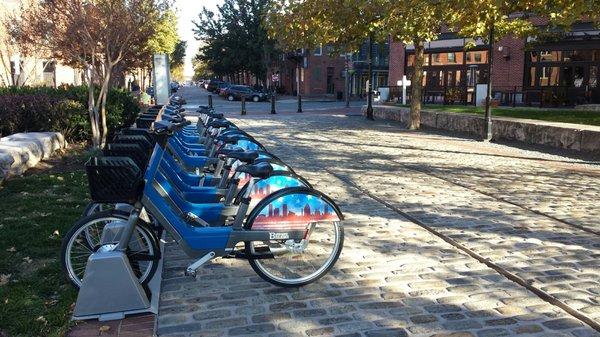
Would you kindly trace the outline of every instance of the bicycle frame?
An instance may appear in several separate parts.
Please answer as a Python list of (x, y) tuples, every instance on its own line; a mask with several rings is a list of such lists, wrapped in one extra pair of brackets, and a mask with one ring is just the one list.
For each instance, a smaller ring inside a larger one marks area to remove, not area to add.
[(215, 257), (224, 256), (232, 254), (237, 243), (251, 241), (267, 241), (278, 238), (301, 240), (305, 237), (307, 231), (297, 230), (287, 231), (245, 230), (242, 225), (247, 214), (250, 200), (249, 198), (255, 179), (251, 180), (244, 196), (238, 206), (226, 206), (222, 204), (215, 204), (203, 214), (203, 220), (207, 217), (213, 220), (226, 215), (235, 216), (232, 226), (208, 226), (204, 227), (191, 225), (182, 218), (182, 214), (177, 214), (176, 210), (169, 206), (169, 202), (173, 202), (172, 189), (167, 181), (160, 179), (159, 167), (164, 155), (167, 140), (166, 136), (161, 136), (165, 139), (160, 139), (155, 146), (145, 177), (145, 185), (141, 205), (136, 206), (136, 210), (142, 206), (146, 208), (175, 240), (188, 256), (195, 258), (214, 252)]

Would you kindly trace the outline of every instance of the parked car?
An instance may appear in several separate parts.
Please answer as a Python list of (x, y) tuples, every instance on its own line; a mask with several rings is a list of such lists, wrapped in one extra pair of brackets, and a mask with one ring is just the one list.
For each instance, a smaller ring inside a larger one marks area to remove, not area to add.
[(171, 93), (174, 93), (178, 91), (180, 87), (179, 83), (177, 82), (172, 82), (171, 81), (170, 86)]
[(223, 94), (221, 96), (225, 97), (229, 101), (240, 100), (243, 96), (247, 100), (251, 100), (254, 102), (264, 101), (268, 99), (268, 95), (262, 92), (255, 90), (248, 86), (240, 85), (233, 85), (223, 90)]
[(215, 93), (219, 95), (224, 97), (223, 94), (225, 89), (226, 89), (233, 85), (232, 84), (227, 82), (222, 82), (224, 83), (220, 83), (215, 91)]
[(217, 93), (217, 89), (224, 87), (225, 85), (229, 85), (229, 83), (218, 80), (210, 80), (207, 82), (205, 82), (206, 88), (207, 91)]

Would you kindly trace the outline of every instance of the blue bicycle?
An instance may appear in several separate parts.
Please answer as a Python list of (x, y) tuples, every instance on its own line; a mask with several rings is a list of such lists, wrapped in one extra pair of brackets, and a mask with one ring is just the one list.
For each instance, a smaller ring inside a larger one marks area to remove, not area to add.
[[(122, 252), (142, 286), (152, 278), (160, 259), (159, 239), (165, 230), (189, 256), (198, 259), (185, 269), (186, 274), (193, 276), (203, 264), (217, 257), (247, 259), (255, 272), (268, 282), (285, 287), (297, 287), (316, 281), (332, 268), (342, 251), (344, 236), (342, 212), (332, 199), (315, 189), (278, 158), (270, 153), (255, 139), (213, 111), (202, 109), (196, 125), (191, 125), (176, 105), (166, 105), (155, 114), (140, 117), (144, 120), (155, 119), (145, 137), (155, 144), (151, 151), (143, 149), (141, 138), (128, 136), (129, 144), (135, 143), (139, 158), (109, 156), (91, 159), (86, 166), (93, 201), (83, 218), (76, 223), (63, 240), (61, 259), (64, 272), (75, 287), (80, 287), (85, 277), (86, 263), (92, 254), (99, 252)], [(148, 152), (146, 159), (139, 153)]]

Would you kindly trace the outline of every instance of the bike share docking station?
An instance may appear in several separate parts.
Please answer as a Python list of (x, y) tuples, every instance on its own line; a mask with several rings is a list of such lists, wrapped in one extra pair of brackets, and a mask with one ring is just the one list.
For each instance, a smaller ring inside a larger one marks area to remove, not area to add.
[[(130, 239), (134, 233), (140, 210), (132, 209), (130, 205), (122, 205), (126, 212), (132, 212), (128, 220), (113, 220), (104, 227), (100, 239), (100, 248), (91, 254), (86, 263), (85, 272), (79, 291), (72, 319), (77, 320), (96, 319), (103, 321), (122, 319), (128, 314), (147, 313), (157, 314), (162, 276), (164, 245), (162, 236), (158, 238), (159, 258), (156, 271), (145, 287), (141, 285), (126, 254), (126, 250), (131, 247)], [(169, 92), (170, 74), (167, 55), (155, 54), (153, 58), (153, 82), (155, 90), (156, 104), (164, 105), (169, 103)]]
[(123, 244), (121, 239), (132, 235), (139, 215), (135, 210), (128, 221), (116, 220), (109, 223), (104, 227), (100, 241), (101, 247), (88, 258), (82, 284), (79, 291), (72, 319), (77, 320), (97, 319), (101, 321), (105, 321), (121, 319), (130, 314), (147, 313), (157, 314), (162, 276), (164, 244), (161, 238), (159, 245), (159, 259), (156, 271), (145, 287), (141, 285), (125, 252), (126, 247), (135, 249), (135, 243)]

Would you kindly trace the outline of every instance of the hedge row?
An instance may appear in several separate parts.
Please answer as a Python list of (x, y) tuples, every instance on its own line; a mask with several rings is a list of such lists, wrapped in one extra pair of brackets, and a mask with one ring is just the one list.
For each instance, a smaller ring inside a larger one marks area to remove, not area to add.
[[(88, 91), (86, 86), (63, 86), (58, 88), (38, 87), (10, 88), (0, 88), (0, 137), (19, 132), (50, 131), (61, 132), (69, 142), (91, 141), (91, 131), (87, 108)], [(114, 132), (119, 127), (132, 124), (136, 116), (140, 111), (139, 105), (135, 98), (127, 91), (119, 89), (111, 89), (108, 94), (107, 101), (107, 120), (110, 130)]]

